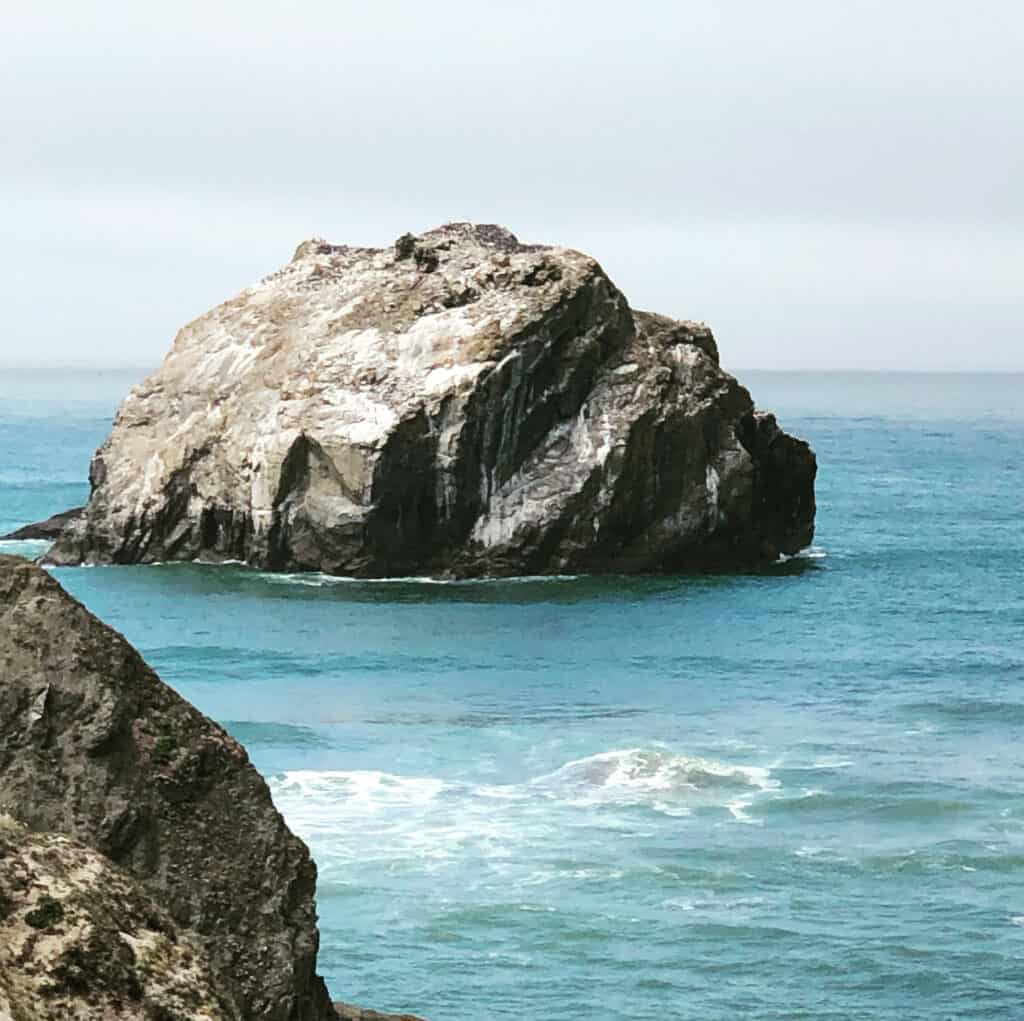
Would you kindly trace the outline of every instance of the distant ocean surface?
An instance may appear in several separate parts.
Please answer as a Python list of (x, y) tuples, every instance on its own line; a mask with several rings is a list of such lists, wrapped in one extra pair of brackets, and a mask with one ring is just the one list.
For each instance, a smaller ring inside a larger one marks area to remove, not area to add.
[[(815, 447), (820, 461), (818, 535), (808, 554), (764, 573), (727, 577), (660, 579), (564, 579), (440, 584), (418, 581), (369, 583), (192, 565), (58, 570), (55, 574), (72, 593), (131, 640), (171, 685), (244, 742), (290, 824), (310, 845), (320, 868), (321, 968), (335, 997), (444, 1021), (806, 1019), (840, 1021), (1024, 1018), (1024, 376), (802, 374), (740, 373), (760, 404)], [(114, 375), (20, 375), (0, 374), (0, 533), (85, 501), (87, 464), (133, 378)], [(32, 554), (41, 544), (6, 544), (0, 548)]]

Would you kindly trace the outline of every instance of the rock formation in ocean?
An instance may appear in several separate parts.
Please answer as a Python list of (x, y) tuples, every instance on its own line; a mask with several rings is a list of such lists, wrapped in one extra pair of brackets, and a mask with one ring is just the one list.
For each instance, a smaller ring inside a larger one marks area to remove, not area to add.
[[(317, 871), (304, 844), (290, 832), (272, 803), (267, 786), (237, 741), (168, 688), (123, 638), (74, 601), (46, 571), (21, 559), (0, 556), (0, 809), (34, 831), (55, 831), (98, 851), (140, 883), (146, 894), (201, 948), (226, 1018), (240, 1016), (248, 1021), (319, 1021), (336, 1017), (323, 982), (315, 973), (318, 939), (314, 898)], [(61, 843), (58, 850), (75, 870), (95, 870), (97, 860)], [(137, 937), (152, 946), (162, 922), (158, 918)], [(44, 859), (45, 841), (13, 853)], [(101, 924), (115, 924), (118, 909), (110, 905)], [(62, 887), (54, 885), (50, 896), (60, 901)]]
[(361, 576), (428, 574), (458, 576), (592, 572), (652, 572), (754, 565), (806, 547), (813, 537), (815, 458), (807, 444), (782, 432), (772, 416), (757, 412), (748, 391), (720, 367), (715, 339), (705, 326), (632, 310), (595, 260), (571, 249), (524, 244), (495, 225), (451, 224), (378, 250), (305, 241), (287, 266), (181, 329), (161, 368), (128, 395), (90, 469), (91, 495), (84, 514), (68, 526), (48, 556), (56, 564), (238, 559), (271, 570), (313, 570)]
[(371, 1009), (363, 1008), (350, 1004), (338, 1002), (334, 1004), (339, 1021), (424, 1021), (416, 1015), (404, 1014), (399, 1015), (382, 1013)]
[(244, 1021), (230, 999), (222, 995), (206, 960), (207, 952), (192, 933), (178, 926), (167, 911), (138, 882), (97, 851), (62, 835), (33, 833), (6, 816), (0, 815), (0, 1020), (19, 1021)]
[(58, 538), (67, 526), (77, 520), (83, 512), (85, 508), (79, 507), (55, 514), (43, 521), (33, 523), (20, 528), (10, 533), (0, 536), (0, 541), (18, 540), (47, 540), (52, 541)]

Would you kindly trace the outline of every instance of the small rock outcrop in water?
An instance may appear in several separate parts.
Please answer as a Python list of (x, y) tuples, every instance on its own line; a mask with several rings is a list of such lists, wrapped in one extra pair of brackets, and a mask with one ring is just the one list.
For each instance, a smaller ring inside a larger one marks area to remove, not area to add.
[[(335, 1017), (323, 982), (315, 973), (318, 938), (314, 897), (317, 871), (304, 844), (290, 832), (272, 803), (267, 787), (236, 740), (169, 689), (121, 636), (94, 617), (41, 568), (13, 557), (0, 557), (0, 809), (35, 831), (55, 831), (99, 851), (140, 883), (144, 891), (201, 947), (227, 1017), (238, 1015), (250, 1021), (318, 1021)], [(95, 859), (82, 859), (81, 869), (95, 868)]]
[(334, 1004), (339, 1021), (424, 1021), (417, 1016), (408, 1014), (399, 1015), (382, 1013), (371, 1009), (361, 1008), (351, 1004), (338, 1002)]
[(633, 310), (593, 259), (573, 250), (522, 244), (500, 227), (452, 224), (379, 250), (304, 242), (289, 265), (183, 328), (159, 370), (129, 394), (91, 468), (92, 493), (84, 514), (67, 528), (48, 556), (55, 563), (238, 559), (264, 568), (375, 576), (429, 573), (456, 576), (581, 572), (648, 572), (753, 565), (805, 547), (813, 537), (815, 458), (808, 445), (783, 433), (770, 415), (758, 414), (747, 391), (720, 367), (715, 341), (706, 327)]
[(84, 508), (78, 507), (54, 515), (43, 521), (27, 525), (10, 533), (0, 536), (0, 541), (17, 540), (56, 540), (67, 526), (75, 521), (82, 515)]
[(0, 1020), (21, 1021), (243, 1021), (241, 1014), (219, 993), (217, 980), (206, 965), (206, 951), (191, 933), (180, 929), (166, 911), (138, 883), (96, 851), (61, 835), (32, 833), (9, 818), (0, 815)]

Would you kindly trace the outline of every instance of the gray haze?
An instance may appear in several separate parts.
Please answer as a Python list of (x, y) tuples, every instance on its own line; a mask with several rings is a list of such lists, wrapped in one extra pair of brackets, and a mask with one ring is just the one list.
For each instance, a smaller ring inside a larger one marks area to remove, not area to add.
[(51, 3), (46, 14), (6, 5), (0, 42), (0, 182), (5, 320), (0, 363), (155, 366), (181, 324), (285, 262), (301, 239), (317, 234), (337, 243), (380, 244), (452, 219), (501, 222), (525, 240), (567, 244), (595, 255), (636, 306), (710, 323), (729, 367), (1024, 369), (1021, 305), (1024, 264), (1024, 6), (1018, 2), (710, 2), (475, 2), (178, 3), (164, 5)]

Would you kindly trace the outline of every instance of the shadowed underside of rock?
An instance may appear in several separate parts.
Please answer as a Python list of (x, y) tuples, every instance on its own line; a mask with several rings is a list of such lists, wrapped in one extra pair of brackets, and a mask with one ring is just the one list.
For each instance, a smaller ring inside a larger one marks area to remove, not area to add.
[(289, 831), (271, 801), (268, 789), (237, 742), (164, 685), (122, 637), (99, 621), (70, 597), (45, 571), (23, 560), (0, 556), (0, 809), (36, 831), (57, 831), (99, 851), (134, 877), (180, 928), (193, 933), (224, 1002), (248, 1021), (315, 1021), (334, 1017), (323, 982), (315, 973), (318, 938), (314, 900), (316, 871), (305, 845)]
[(272, 570), (314, 570), (363, 576), (672, 571), (753, 565), (806, 546), (813, 535), (815, 459), (807, 445), (781, 432), (772, 417), (758, 414), (747, 391), (720, 368), (715, 342), (707, 327), (634, 311), (593, 259), (569, 249), (524, 245), (499, 227), (452, 224), (377, 251), (306, 241), (288, 266), (183, 328), (159, 371), (130, 393), (91, 468), (92, 493), (85, 514), (69, 525), (48, 556), (55, 563), (238, 559)]

